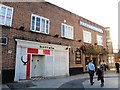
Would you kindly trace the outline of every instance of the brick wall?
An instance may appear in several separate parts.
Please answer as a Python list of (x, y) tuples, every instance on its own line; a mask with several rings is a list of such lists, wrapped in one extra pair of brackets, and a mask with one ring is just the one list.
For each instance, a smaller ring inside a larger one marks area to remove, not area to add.
[[(41, 2), (40, 3), (36, 2), (32, 3), (28, 2), (18, 3), (19, 2), (13, 3), (9, 2), (5, 3), (5, 2), (2, 4), (13, 7), (14, 9), (13, 17), (12, 28), (4, 27), (2, 29), (2, 35), (8, 37), (8, 44), (5, 46), (3, 46), (2, 54), (3, 54), (2, 60), (3, 64), (3, 69), (14, 69), (15, 65), (15, 61), (16, 47), (15, 38), (17, 38), (34, 41), (43, 42), (49, 42), (57, 44), (68, 45), (72, 47), (73, 48), (77, 48), (81, 46), (83, 42), (83, 32), (82, 30), (86, 30), (90, 31), (93, 35), (93, 39), (92, 44), (94, 44), (96, 40), (95, 39), (95, 35), (98, 34), (98, 32), (96, 32), (92, 30), (85, 28), (79, 25), (79, 21), (82, 20), (83, 20), (90, 24), (101, 28), (103, 29), (105, 28), (88, 20), (72, 13), (68, 11), (58, 7), (49, 3)], [(48, 35), (38, 33), (30, 31), (31, 19), (31, 14), (34, 14), (45, 17), (49, 19), (50, 19), (50, 34)], [(66, 20), (66, 24), (73, 26), (74, 26), (74, 40), (72, 40), (61, 38), (61, 23), (64, 23), (64, 20)], [(76, 65), (74, 64), (75, 60), (74, 54), (70, 52), (70, 67), (80, 67), (79, 63), (78, 65)], [(18, 28), (22, 27), (20, 26), (24, 26), (26, 28), (23, 30), (19, 30)], [(98, 35), (103, 35), (104, 39), (104, 46), (105, 44), (105, 35), (99, 33), (100, 34)], [(59, 34), (59, 37), (54, 37), (55, 34)], [(78, 40), (82, 40), (81, 42), (78, 42)], [(11, 51), (12, 51), (12, 53), (8, 53)]]

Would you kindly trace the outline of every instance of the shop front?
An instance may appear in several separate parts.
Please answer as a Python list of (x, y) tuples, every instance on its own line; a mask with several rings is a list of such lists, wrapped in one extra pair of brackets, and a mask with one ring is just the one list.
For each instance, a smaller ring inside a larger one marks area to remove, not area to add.
[(96, 45), (97, 46), (89, 45), (82, 45), (84, 46), (80, 46), (82, 47), (80, 48), (82, 52), (83, 68), (83, 71), (86, 72), (87, 72), (87, 66), (89, 62), (89, 60), (93, 60), (93, 62), (95, 66), (96, 69), (98, 65), (99, 66), (101, 61), (103, 61), (104, 60), (107, 64), (107, 50), (103, 47)]
[[(38, 42), (22, 40), (18, 39), (16, 39), (17, 44), (16, 47), (16, 57), (15, 72), (15, 76), (14, 81), (18, 81), (22, 79), (29, 79), (33, 77), (39, 77), (37, 76), (43, 77), (47, 77), (62, 76), (69, 75), (69, 49), (71, 47), (66, 46), (51, 44)], [(66, 49), (67, 47), (68, 49)]]

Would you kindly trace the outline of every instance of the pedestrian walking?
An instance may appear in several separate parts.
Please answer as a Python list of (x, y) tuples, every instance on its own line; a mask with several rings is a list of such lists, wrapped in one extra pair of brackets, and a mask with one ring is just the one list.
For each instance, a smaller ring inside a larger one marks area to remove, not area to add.
[(97, 68), (96, 75), (98, 76), (97, 80), (99, 81), (100, 79), (101, 83), (101, 87), (105, 86), (104, 85), (104, 65), (99, 65), (101, 66)]
[(93, 85), (94, 84), (93, 79), (95, 71), (95, 65), (94, 65), (92, 60), (90, 60), (88, 64), (88, 69), (87, 67), (90, 78), (90, 84)]
[(116, 69), (116, 73), (119, 73), (119, 63), (117, 61), (115, 64)]
[(101, 63), (99, 64), (102, 65), (103, 65), (104, 69), (105, 72), (107, 68), (107, 65), (105, 61), (103, 59)]

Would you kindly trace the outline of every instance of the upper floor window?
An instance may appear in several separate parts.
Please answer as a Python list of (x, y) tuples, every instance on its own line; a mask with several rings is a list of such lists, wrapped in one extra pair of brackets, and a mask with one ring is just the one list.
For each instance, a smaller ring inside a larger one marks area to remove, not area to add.
[(67, 25), (62, 23), (61, 28), (61, 36), (69, 39), (73, 39), (74, 36), (73, 35), (74, 31), (73, 26)]
[(101, 46), (103, 46), (103, 37), (101, 35), (97, 35), (97, 44)]
[(11, 26), (12, 24), (12, 19), (13, 13), (13, 9), (14, 8), (10, 7), (0, 4), (0, 24), (2, 25)]
[(110, 36), (110, 32), (108, 31), (106, 31), (106, 36)]
[(91, 40), (92, 35), (91, 37), (91, 32), (90, 32), (83, 30), (83, 38), (84, 42), (89, 43), (91, 43), (92, 39)]
[(36, 15), (32, 14), (31, 21), (31, 30), (37, 32), (46, 33), (44, 34), (49, 34), (49, 27), (50, 23), (49, 19)]

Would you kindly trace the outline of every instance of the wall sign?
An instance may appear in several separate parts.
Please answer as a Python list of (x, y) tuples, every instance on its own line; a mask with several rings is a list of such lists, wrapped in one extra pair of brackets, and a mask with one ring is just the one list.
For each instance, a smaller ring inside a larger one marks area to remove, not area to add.
[(98, 32), (103, 33), (103, 30), (99, 28), (89, 24), (85, 22), (80, 20), (80, 25), (93, 30)]
[(54, 49), (54, 47), (50, 46), (40, 45), (40, 48), (47, 49)]
[(50, 50), (43, 50), (43, 54), (46, 54), (50, 55)]
[(43, 54), (50, 55), (50, 50), (41, 50), (33, 48), (28, 48), (27, 51), (27, 53), (32, 54), (30, 53), (35, 54)]
[(81, 52), (78, 48), (75, 53), (75, 63), (77, 64), (81, 64)]
[(23, 60), (23, 56), (21, 56), (21, 60), (24, 66), (25, 65), (26, 65), (28, 61), (27, 59), (27, 61)]

